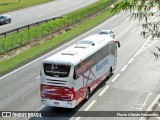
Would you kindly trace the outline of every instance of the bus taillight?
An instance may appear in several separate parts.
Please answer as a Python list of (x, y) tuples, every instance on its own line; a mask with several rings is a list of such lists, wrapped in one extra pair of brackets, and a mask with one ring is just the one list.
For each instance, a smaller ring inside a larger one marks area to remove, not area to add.
[(74, 100), (75, 98), (75, 92), (73, 86), (71, 89), (72, 97), (71, 95), (71, 100)]

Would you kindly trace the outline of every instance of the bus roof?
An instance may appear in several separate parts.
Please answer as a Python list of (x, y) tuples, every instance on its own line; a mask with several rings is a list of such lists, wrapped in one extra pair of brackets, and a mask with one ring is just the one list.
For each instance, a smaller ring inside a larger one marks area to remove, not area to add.
[(105, 46), (109, 43), (115, 40), (112, 39), (114, 38), (108, 37), (110, 36), (104, 34), (100, 35), (99, 34), (95, 34), (90, 36), (86, 38), (85, 38), (77, 43), (63, 50), (48, 58), (43, 61), (45, 63), (54, 63), (69, 64), (76, 65), (85, 59), (99, 50)]

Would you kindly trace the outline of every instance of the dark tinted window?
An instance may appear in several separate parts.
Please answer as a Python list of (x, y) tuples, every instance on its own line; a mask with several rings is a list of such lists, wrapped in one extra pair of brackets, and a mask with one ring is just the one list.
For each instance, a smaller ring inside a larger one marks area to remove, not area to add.
[(109, 54), (109, 45), (105, 46), (103, 49), (103, 53), (104, 57), (108, 56)]
[(109, 32), (103, 31), (101, 31), (100, 34), (109, 34)]
[(86, 40), (84, 41), (80, 41), (79, 44), (93, 44), (93, 42), (91, 41)]
[(0, 19), (4, 19), (4, 16), (0, 16)]
[(115, 47), (116, 47), (114, 43), (111, 43), (109, 47), (110, 49), (110, 53), (115, 56), (116, 56), (116, 51)]
[(71, 66), (69, 65), (53, 64), (44, 64), (43, 67), (44, 65), (44, 69), (45, 75), (55, 77), (68, 77), (70, 72)]

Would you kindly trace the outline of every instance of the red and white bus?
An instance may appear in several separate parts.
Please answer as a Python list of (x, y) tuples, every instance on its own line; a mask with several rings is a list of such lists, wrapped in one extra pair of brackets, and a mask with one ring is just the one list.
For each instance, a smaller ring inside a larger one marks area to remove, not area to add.
[(41, 85), (40, 89), (41, 99), (42, 104), (46, 105), (47, 106), (51, 106), (69, 108), (73, 108), (79, 104), (84, 100), (86, 99), (87, 100), (92, 92), (107, 76), (109, 77), (112, 71), (116, 68), (117, 58), (117, 43), (120, 48), (120, 43), (107, 35), (101, 34), (103, 35), (97, 34), (88, 37), (69, 47), (48, 58), (43, 61), (41, 69)]

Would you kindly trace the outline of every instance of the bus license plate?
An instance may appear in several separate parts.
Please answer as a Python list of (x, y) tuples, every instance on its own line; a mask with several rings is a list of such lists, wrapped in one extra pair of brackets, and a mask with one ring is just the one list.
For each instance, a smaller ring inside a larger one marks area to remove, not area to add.
[(59, 105), (59, 102), (54, 102), (55, 105)]

